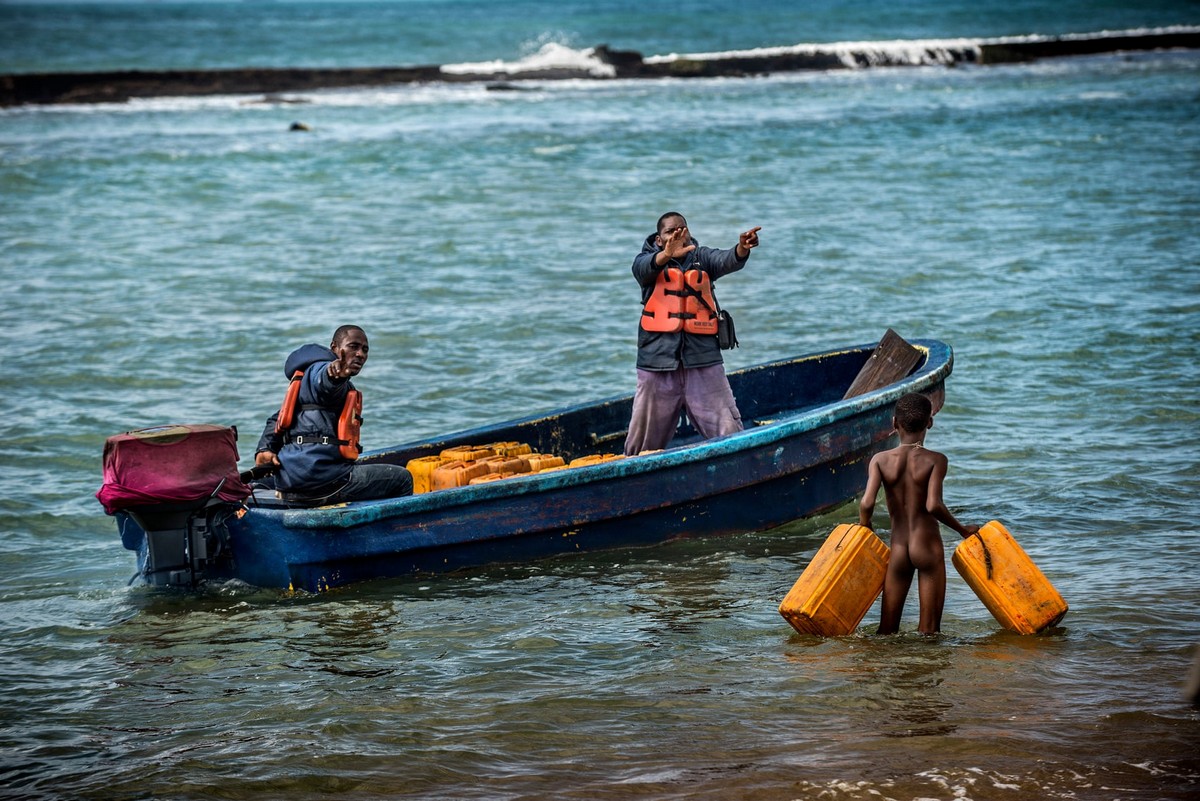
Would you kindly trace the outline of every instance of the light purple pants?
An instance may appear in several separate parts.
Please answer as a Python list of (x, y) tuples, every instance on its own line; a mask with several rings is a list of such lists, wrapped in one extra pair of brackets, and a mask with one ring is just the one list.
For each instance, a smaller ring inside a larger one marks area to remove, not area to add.
[(688, 418), (701, 436), (711, 438), (741, 431), (744, 427), (722, 364), (699, 368), (678, 368), (672, 371), (637, 370), (637, 383), (629, 429), (624, 449), (625, 455), (632, 456), (644, 451), (665, 448), (671, 442), (679, 422), (681, 410), (686, 411)]

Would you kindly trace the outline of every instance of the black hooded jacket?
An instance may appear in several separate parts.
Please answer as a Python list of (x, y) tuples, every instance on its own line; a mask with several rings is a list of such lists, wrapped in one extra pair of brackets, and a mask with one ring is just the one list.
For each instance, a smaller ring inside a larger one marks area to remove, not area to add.
[(282, 467), (276, 477), (276, 486), (279, 490), (301, 493), (313, 493), (335, 488), (347, 478), (353, 461), (341, 456), (337, 444), (297, 444), (288, 440), (295, 435), (326, 435), (336, 440), (337, 422), (348, 390), (354, 388), (349, 380), (336, 380), (328, 376), (328, 364), (337, 358), (328, 347), (310, 343), (292, 352), (285, 361), (284, 374), (289, 380), (296, 370), (304, 370), (293, 426), (287, 431), (288, 438), (274, 432), (278, 411), (268, 419), (256, 451), (269, 450), (277, 454)]
[[(691, 368), (705, 367), (724, 363), (716, 335), (691, 334), (685, 331), (670, 333), (647, 331), (641, 328), (639, 314), (637, 368), (653, 371), (670, 371), (680, 367)], [(655, 255), (662, 249), (656, 242), (656, 233), (646, 238), (642, 251), (633, 260), (632, 273), (642, 288), (642, 307), (652, 296), (658, 274), (669, 265), (685, 271), (697, 269), (707, 273), (714, 285), (719, 278), (742, 269), (747, 261), (737, 259), (736, 247), (723, 250), (699, 246), (694, 237), (691, 242), (698, 246), (681, 260), (672, 260), (662, 268), (655, 265)]]

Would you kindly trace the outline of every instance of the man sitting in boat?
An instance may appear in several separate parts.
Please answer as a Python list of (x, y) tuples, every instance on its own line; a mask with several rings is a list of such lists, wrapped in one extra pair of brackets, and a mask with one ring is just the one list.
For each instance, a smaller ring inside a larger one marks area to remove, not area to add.
[(289, 354), (283, 371), (291, 383), (280, 410), (269, 418), (256, 450), (255, 465), (276, 465), (275, 487), (285, 501), (305, 506), (324, 505), (351, 501), (412, 495), (413, 477), (405, 467), (387, 464), (358, 464), (362, 396), (349, 379), (360, 372), (368, 358), (369, 344), (364, 330), (357, 326), (343, 325), (334, 332), (330, 346), (305, 345)]
[(659, 218), (656, 233), (648, 236), (631, 269), (641, 287), (643, 306), (638, 334), (637, 379), (633, 409), (624, 451), (627, 456), (667, 447), (675, 433), (683, 409), (701, 437), (710, 438), (742, 431), (743, 425), (724, 368), (718, 338), (718, 309), (712, 286), (718, 278), (744, 268), (751, 249), (759, 245), (758, 226), (740, 234), (736, 246), (724, 250), (701, 246), (691, 236), (685, 219), (679, 212), (668, 212)]

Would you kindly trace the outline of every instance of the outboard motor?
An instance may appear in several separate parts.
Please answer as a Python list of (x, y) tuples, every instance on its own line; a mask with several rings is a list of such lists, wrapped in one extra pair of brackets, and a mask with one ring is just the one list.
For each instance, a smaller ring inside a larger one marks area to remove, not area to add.
[(207, 573), (224, 554), (225, 534), (224, 521), (241, 508), (241, 501), (252, 493), (237, 471), (236, 428), (211, 425), (168, 425), (127, 432), (108, 438), (103, 452), (104, 484), (96, 495), (108, 514), (118, 517), (124, 546), (139, 553), (139, 574), (151, 585), (194, 587), (205, 579)]

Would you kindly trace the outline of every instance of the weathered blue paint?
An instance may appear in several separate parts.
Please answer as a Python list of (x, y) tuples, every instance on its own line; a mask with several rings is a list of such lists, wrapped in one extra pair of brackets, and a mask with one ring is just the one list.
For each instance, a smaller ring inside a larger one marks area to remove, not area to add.
[[(847, 400), (840, 399), (873, 350), (873, 344), (754, 366), (729, 375), (747, 430), (725, 437), (701, 442), (689, 425), (682, 426), (673, 447), (660, 453), (408, 497), (309, 509), (288, 509), (250, 499), (241, 516), (228, 519), (223, 554), (205, 572), (209, 579), (237, 578), (258, 586), (319, 590), (371, 578), (444, 571), (497, 562), (517, 562), (565, 553), (659, 543), (676, 538), (765, 530), (842, 504), (864, 489), (867, 460), (892, 442), (891, 412), (896, 400), (909, 390), (929, 393), (939, 408), (953, 360), (950, 346), (933, 340), (916, 340), (927, 358), (911, 376), (890, 386)], [(400, 464), (459, 445), (509, 441), (527, 442), (536, 451), (576, 458), (590, 453), (621, 452), (633, 398), (625, 396), (364, 454), (362, 460)], [(144, 538), (129, 535), (133, 521), (121, 515), (122, 538), (145, 558)]]

